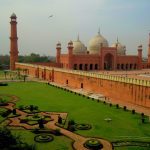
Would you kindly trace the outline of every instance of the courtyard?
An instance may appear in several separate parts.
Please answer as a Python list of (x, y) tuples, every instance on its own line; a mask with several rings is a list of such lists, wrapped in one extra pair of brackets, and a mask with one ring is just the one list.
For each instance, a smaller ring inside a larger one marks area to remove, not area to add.
[[(30, 82), (10, 82), (6, 87), (0, 87), (0, 95), (11, 95), (18, 97), (18, 100), (14, 103), (16, 104), (15, 108), (19, 108), (21, 106), (37, 105), (41, 112), (54, 112), (67, 113), (67, 117), (64, 118), (66, 123), (62, 128), (66, 128), (67, 124), (70, 120), (74, 120), (75, 123), (80, 124), (91, 124), (91, 130), (77, 130), (73, 131), (73, 133), (89, 138), (101, 138), (111, 142), (116, 145), (115, 150), (138, 150), (136, 149), (144, 150), (148, 150), (148, 147), (130, 146), (117, 146), (117, 142), (119, 141), (123, 143), (122, 145), (127, 141), (150, 142), (150, 124), (148, 119), (145, 115), (145, 123), (142, 123), (141, 118), (141, 114), (136, 113), (132, 115), (132, 111), (126, 110), (122, 108), (117, 108), (116, 105), (111, 105), (82, 95), (77, 93), (71, 92), (68, 90), (44, 83)], [(69, 150), (73, 149), (72, 144), (74, 141), (67, 137), (63, 135), (54, 137), (54, 141), (44, 144), (35, 142), (34, 139), (35, 134), (28, 130), (18, 127), (14, 127), (10, 125), (9, 126), (13, 133), (17, 134), (21, 134), (22, 138), (27, 142), (36, 145), (37, 149), (47, 149), (51, 146), (54, 150), (59, 149)], [(7, 118), (0, 117), (1, 123), (1, 127), (5, 122), (5, 118), (7, 121)], [(7, 96), (4, 97), (5, 100)]]

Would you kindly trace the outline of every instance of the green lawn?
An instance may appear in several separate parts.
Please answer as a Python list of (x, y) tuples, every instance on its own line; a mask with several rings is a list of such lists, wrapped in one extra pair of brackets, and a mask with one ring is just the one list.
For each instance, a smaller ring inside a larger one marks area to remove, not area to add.
[[(84, 97), (73, 94), (50, 86), (43, 83), (27, 82), (21, 82), (19, 83), (9, 83), (9, 86), (4, 87), (0, 87), (0, 94), (11, 94), (20, 97), (20, 101), (17, 102), (17, 106), (22, 105), (28, 105), (33, 104), (38, 106), (40, 110), (49, 111), (64, 112), (68, 112), (69, 119), (74, 119), (78, 123), (88, 123), (92, 125), (92, 129), (88, 131), (78, 131), (79, 134), (92, 137), (94, 136), (104, 138), (113, 141), (116, 139), (126, 139), (128, 136), (132, 139), (139, 137), (150, 137), (150, 123), (142, 124), (141, 121), (141, 116), (137, 114), (132, 115), (130, 111), (125, 112), (123, 109), (116, 109), (116, 106), (111, 107), (100, 102), (93, 101)], [(111, 122), (107, 122), (103, 119), (110, 118), (113, 120)], [(130, 149), (123, 149), (125, 150), (131, 150)]]
[(55, 150), (72, 150), (72, 147), (70, 143), (72, 142), (71, 140), (64, 136), (54, 136), (53, 135), (54, 139), (52, 142), (46, 143), (39, 143), (35, 142), (37, 143), (34, 142), (34, 138), (35, 134), (32, 133), (32, 132), (24, 130), (13, 130), (12, 134), (13, 133), (15, 135), (21, 135), (21, 137), (22, 141), (26, 142), (30, 144), (34, 144), (36, 145), (36, 150), (52, 150), (50, 149)]

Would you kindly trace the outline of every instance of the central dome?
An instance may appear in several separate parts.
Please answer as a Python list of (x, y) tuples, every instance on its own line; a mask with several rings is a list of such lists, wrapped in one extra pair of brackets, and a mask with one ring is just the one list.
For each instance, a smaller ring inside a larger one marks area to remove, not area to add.
[(88, 47), (90, 55), (91, 54), (98, 54), (101, 47), (101, 46), (106, 47), (108, 47), (108, 42), (100, 33), (99, 31), (98, 34), (99, 35), (97, 35), (90, 40), (89, 43), (89, 47)]
[(79, 36), (77, 40), (78, 41), (73, 41), (73, 54), (86, 54), (87, 52), (85, 45), (79, 40)]

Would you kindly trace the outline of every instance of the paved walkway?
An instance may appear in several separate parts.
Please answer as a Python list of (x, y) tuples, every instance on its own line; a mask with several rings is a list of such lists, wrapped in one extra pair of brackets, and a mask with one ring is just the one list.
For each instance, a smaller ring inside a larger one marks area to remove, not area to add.
[[(64, 119), (66, 119), (67, 115), (67, 113), (57, 112), (40, 112), (37, 114), (41, 115), (50, 116), (53, 120), (45, 124), (45, 127), (49, 129), (56, 130), (56, 129), (60, 129), (61, 134), (62, 134), (66, 136), (74, 141), (73, 145), (74, 149), (79, 150), (86, 150), (88, 149), (84, 147), (84, 143), (90, 138), (82, 136), (73, 132), (67, 130), (63, 128), (59, 127), (55, 125), (58, 119), (58, 115), (59, 115)], [(32, 129), (38, 128), (38, 125), (32, 125), (32, 126), (25, 123), (20, 123), (20, 118), (24, 117), (28, 115), (29, 114), (18, 109), (16, 109), (17, 114), (21, 115), (16, 117), (10, 118), (7, 120), (6, 120), (9, 126), (18, 127), (23, 127), (23, 128), (31, 130)], [(100, 141), (103, 146), (103, 149), (101, 150), (112, 150), (112, 146), (110, 142), (99, 138), (98, 140)], [(0, 106), (4, 108), (13, 110), (15, 103), (18, 99), (18, 97), (12, 96), (12, 98), (11, 102), (8, 103), (8, 106)]]

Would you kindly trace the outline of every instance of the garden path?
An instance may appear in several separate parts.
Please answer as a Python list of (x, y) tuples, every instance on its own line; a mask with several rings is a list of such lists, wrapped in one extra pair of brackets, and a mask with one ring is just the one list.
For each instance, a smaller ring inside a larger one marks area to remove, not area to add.
[[(74, 141), (73, 145), (74, 149), (79, 150), (86, 150), (88, 149), (84, 147), (84, 143), (89, 139), (90, 139), (89, 137), (85, 137), (75, 133), (67, 130), (63, 128), (57, 126), (56, 124), (58, 119), (58, 115), (62, 116), (62, 118), (66, 118), (67, 117), (67, 113), (57, 112), (41, 112), (37, 113), (40, 115), (44, 115), (48, 116), (49, 115), (53, 120), (48, 122), (48, 123), (44, 125), (49, 129), (54, 129), (52, 130), (60, 129), (60, 133), (66, 136)], [(11, 118), (5, 121), (7, 122), (9, 126), (18, 127), (22, 127), (29, 130), (33, 129), (38, 128), (38, 125), (32, 125), (32, 126), (25, 123), (20, 123), (20, 118), (23, 117), (24, 117), (29, 114), (18, 109), (16, 109), (17, 114), (21, 115)], [(99, 138), (98, 140), (102, 143), (103, 147), (103, 149), (101, 150), (112, 150), (112, 146), (111, 143), (106, 140), (102, 139)], [(11, 96), (11, 102), (9, 102), (7, 106), (1, 106), (4, 108), (13, 110), (15, 103), (19, 98), (15, 96)]]

